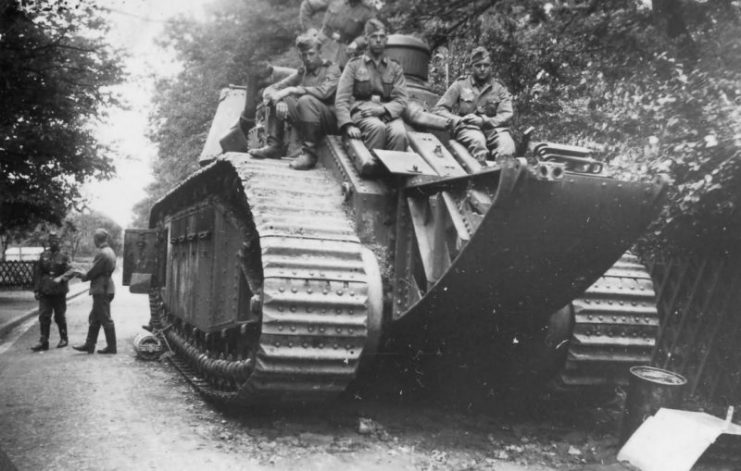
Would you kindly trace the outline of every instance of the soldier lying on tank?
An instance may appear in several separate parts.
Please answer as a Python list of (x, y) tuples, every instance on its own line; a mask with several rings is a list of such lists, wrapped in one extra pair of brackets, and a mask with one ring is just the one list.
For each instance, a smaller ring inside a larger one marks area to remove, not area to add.
[(248, 152), (255, 158), (281, 158), (285, 152), (283, 139), (284, 121), (290, 121), (297, 130), (302, 146), (302, 152), (289, 166), (297, 170), (307, 170), (313, 168), (317, 161), (316, 147), (319, 141), (327, 134), (336, 132), (336, 117), (331, 107), (333, 102), (340, 73), (339, 68), (332, 63), (321, 58), (321, 44), (315, 36), (301, 35), (296, 39), (296, 45), (303, 64), (295, 73), (265, 89), (262, 100), (269, 106), (267, 127), (268, 134), (266, 146)]
[(460, 77), (451, 85), (435, 106), (434, 112), (454, 120), (453, 134), (455, 138), (467, 147), (472, 156), (482, 163), (502, 157), (514, 156), (515, 145), (507, 126), (513, 115), (512, 97), (507, 89), (493, 77), (492, 62), (489, 52), (484, 47), (476, 47), (471, 53), (469, 62), (472, 70), (471, 74)]
[(370, 0), (303, 0), (300, 9), (300, 22), (304, 31), (308, 31), (314, 27), (313, 17), (321, 11), (325, 11), (319, 32), (319, 37), (323, 44), (325, 54), (329, 57), (333, 57), (335, 61), (342, 69), (356, 50), (361, 50), (365, 48), (365, 41), (363, 37), (364, 26), (367, 21), (377, 15)]
[(407, 147), (406, 130), (401, 116), (407, 104), (408, 96), (406, 83), (401, 65), (384, 54), (387, 41), (387, 31), (385, 25), (377, 19), (370, 19), (365, 26), (365, 37), (368, 43), (368, 50), (361, 56), (353, 59), (348, 62), (339, 81), (335, 103), (338, 125), (346, 137), (356, 139), (363, 139), (368, 149), (381, 149), (405, 151)]

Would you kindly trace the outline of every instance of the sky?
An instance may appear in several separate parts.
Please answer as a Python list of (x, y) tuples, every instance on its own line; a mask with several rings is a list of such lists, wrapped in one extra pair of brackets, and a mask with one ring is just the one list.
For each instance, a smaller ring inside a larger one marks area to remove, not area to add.
[(123, 227), (129, 227), (133, 218), (132, 207), (146, 195), (144, 189), (152, 180), (151, 163), (156, 154), (156, 148), (147, 140), (148, 117), (155, 78), (176, 73), (178, 68), (172, 53), (156, 47), (155, 41), (167, 19), (180, 14), (199, 19), (204, 17), (204, 6), (213, 0), (97, 0), (107, 9), (112, 28), (108, 38), (111, 44), (128, 52), (126, 67), (130, 74), (127, 82), (118, 88), (129, 109), (111, 110), (110, 118), (97, 130), (100, 141), (113, 145), (115, 152), (111, 156), (117, 171), (116, 176), (108, 181), (88, 183), (82, 190), (89, 207), (106, 214)]

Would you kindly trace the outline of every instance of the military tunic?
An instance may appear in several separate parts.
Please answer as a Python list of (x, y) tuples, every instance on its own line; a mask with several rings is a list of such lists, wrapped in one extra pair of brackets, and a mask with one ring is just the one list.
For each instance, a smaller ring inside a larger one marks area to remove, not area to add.
[(307, 31), (313, 28), (319, 30), (322, 25), (322, 21), (318, 21), (314, 20), (315, 15), (320, 12), (326, 11), (331, 0), (303, 0), (300, 5), (299, 16), (299, 20), (303, 31)]
[(455, 138), (462, 142), (478, 160), (488, 159), (491, 151), (501, 156), (509, 156), (514, 154), (515, 147), (507, 126), (513, 115), (512, 97), (508, 90), (500, 83), (492, 78), (481, 87), (477, 86), (472, 76), (468, 75), (456, 80), (448, 89), (435, 106), (434, 111), (439, 114), (448, 117), (475, 114), (483, 119), (483, 126), (460, 125), (454, 130)]
[[(93, 306), (89, 318), (91, 330), (95, 329), (95, 338), (97, 339), (98, 330), (101, 326), (104, 328), (112, 328), (114, 324), (111, 317), (110, 310), (110, 305), (115, 293), (115, 287), (111, 276), (116, 266), (116, 257), (111, 247), (106, 242), (99, 247), (99, 252), (94, 256), (93, 265), (88, 272), (83, 275), (82, 281), (90, 281), (90, 286), (89, 293), (93, 299)], [(95, 340), (92, 340), (91, 346), (95, 344)]]
[[(300, 96), (290, 95), (282, 99), (288, 106), (288, 120), (297, 124), (301, 123), (317, 126), (323, 135), (336, 132), (337, 127), (335, 114), (332, 108), (340, 74), (339, 68), (330, 61), (325, 61), (312, 71), (308, 71), (305, 67), (299, 68), (295, 73), (268, 87), (266, 93), (277, 91), (290, 87), (298, 87), (301, 94)], [(268, 120), (268, 133), (279, 141), (283, 124), (276, 117), (272, 108)], [(302, 132), (303, 127), (299, 126), (299, 132)], [(301, 136), (305, 138), (309, 136)]]
[(363, 35), (365, 22), (376, 16), (375, 9), (364, 0), (353, 4), (346, 0), (303, 0), (300, 9), (300, 20), (302, 27), (305, 31), (312, 27), (311, 17), (320, 11), (326, 11), (320, 28), (322, 39), (324, 57), (331, 57), (342, 69), (348, 60), (347, 45)]
[(35, 267), (34, 282), (34, 291), (39, 301), (39, 319), (42, 343), (48, 342), (49, 337), (52, 314), (57, 325), (62, 339), (67, 339), (66, 312), (66, 294), (69, 290), (67, 280), (55, 282), (54, 278), (59, 277), (70, 269), (69, 257), (60, 251), (45, 250), (41, 256)]
[[(357, 125), (363, 133), (363, 140), (370, 149), (406, 150), (407, 146), (406, 131), (401, 116), (407, 104), (408, 96), (406, 83), (401, 65), (385, 56), (376, 63), (367, 53), (348, 62), (339, 81), (335, 103), (339, 128), (352, 124)], [(361, 117), (361, 111), (373, 103), (379, 103), (385, 108), (385, 114), (380, 117)]]

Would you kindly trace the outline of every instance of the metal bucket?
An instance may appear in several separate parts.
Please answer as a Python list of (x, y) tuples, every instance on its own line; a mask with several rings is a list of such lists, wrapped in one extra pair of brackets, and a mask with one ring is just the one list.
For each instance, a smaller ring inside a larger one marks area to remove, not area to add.
[(134, 339), (133, 344), (137, 357), (142, 360), (147, 361), (157, 360), (163, 352), (163, 347), (162, 343), (158, 337), (148, 332), (144, 332), (137, 335)]
[(666, 370), (649, 366), (635, 366), (630, 368), (629, 387), (620, 433), (620, 444), (625, 443), (636, 430), (646, 419), (654, 414), (661, 408), (677, 408), (681, 405), (685, 386), (687, 381), (682, 375)]

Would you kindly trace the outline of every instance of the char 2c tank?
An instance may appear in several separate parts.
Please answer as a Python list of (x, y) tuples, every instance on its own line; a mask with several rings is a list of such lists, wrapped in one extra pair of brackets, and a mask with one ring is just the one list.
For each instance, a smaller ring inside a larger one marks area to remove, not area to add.
[(246, 138), (255, 146), (260, 138), (260, 119), (254, 117), (259, 82), (224, 90), (201, 159), (202, 167), (154, 205), (148, 228), (126, 230), (123, 284), (150, 297), (152, 324), (164, 333), (177, 365), (205, 395), (221, 402), (246, 404), (287, 404), (331, 400), (370, 370), (381, 356), (426, 354), (450, 365), (465, 363), (471, 372), (492, 369), (499, 360), (494, 345), (538, 338), (551, 371), (563, 386), (604, 384), (624, 380), (628, 366), (649, 362), (659, 324), (651, 280), (634, 256), (624, 254), (656, 215), (664, 185), (660, 182), (630, 182), (613, 179), (586, 148), (546, 143), (535, 145), (530, 155), (482, 167), (425, 109), (438, 98), (426, 85), (429, 50), (422, 42), (409, 36), (391, 35), (387, 52), (404, 66), (413, 102), (407, 113), (409, 152), (395, 153), (367, 149), (361, 141), (330, 135), (322, 141), (318, 168), (303, 172), (288, 168), (289, 158), (257, 160), (242, 152), (222, 152), (234, 136), (229, 127), (240, 118), (258, 122)]

